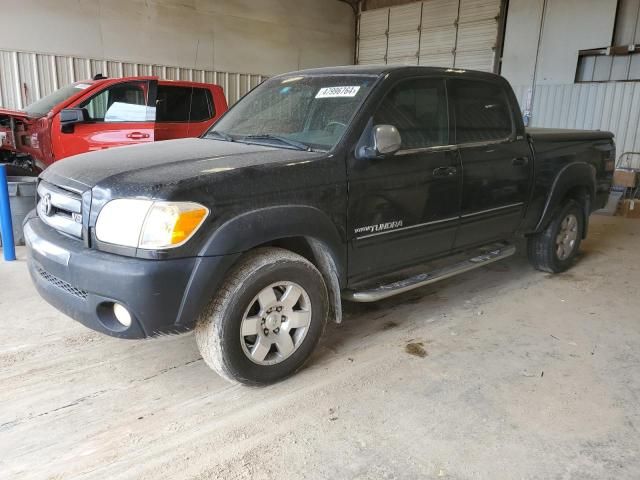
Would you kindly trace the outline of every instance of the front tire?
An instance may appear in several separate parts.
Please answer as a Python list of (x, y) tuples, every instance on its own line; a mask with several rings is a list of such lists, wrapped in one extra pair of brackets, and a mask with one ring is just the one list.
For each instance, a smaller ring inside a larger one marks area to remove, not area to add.
[(555, 213), (550, 223), (545, 230), (528, 238), (528, 255), (530, 263), (539, 270), (551, 273), (559, 273), (565, 271), (572, 266), (578, 253), (584, 230), (583, 208), (574, 200), (568, 200)]
[(201, 354), (206, 363), (220, 375), (231, 382), (252, 385), (264, 385), (276, 382), (289, 376), (299, 369), (309, 357), (321, 336), (327, 321), (328, 309), (328, 299), (327, 290), (321, 273), (306, 259), (287, 250), (276, 248), (261, 248), (249, 253), (233, 268), (223, 286), (215, 296), (196, 324), (196, 340)]

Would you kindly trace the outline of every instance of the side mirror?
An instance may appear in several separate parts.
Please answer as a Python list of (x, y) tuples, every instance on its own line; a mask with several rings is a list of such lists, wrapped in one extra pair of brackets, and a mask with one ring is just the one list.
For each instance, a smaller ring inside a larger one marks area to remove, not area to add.
[(402, 142), (400, 134), (396, 127), (392, 125), (387, 125), (381, 124), (373, 127), (372, 135), (373, 139), (373, 146), (366, 146), (361, 148), (358, 155), (363, 158), (379, 158), (393, 154), (398, 151), (401, 147)]
[(401, 146), (401, 137), (397, 128), (391, 125), (376, 125), (373, 130), (374, 148), (379, 155), (390, 155), (398, 151)]
[(61, 131), (64, 133), (72, 133), (74, 129), (74, 124), (85, 122), (89, 120), (88, 111), (84, 108), (68, 108), (60, 111), (60, 117)]

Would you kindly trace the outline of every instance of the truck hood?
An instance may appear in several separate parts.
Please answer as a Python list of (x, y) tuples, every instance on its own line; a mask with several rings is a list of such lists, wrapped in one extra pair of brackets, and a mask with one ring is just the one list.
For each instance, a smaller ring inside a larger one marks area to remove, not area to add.
[(313, 158), (322, 155), (318, 153), (209, 139), (188, 138), (115, 148), (77, 155), (57, 162), (43, 172), (41, 178), (51, 183), (80, 193), (96, 186), (114, 191), (125, 192), (130, 195), (154, 193), (160, 187), (166, 187), (186, 180), (199, 179), (229, 171), (272, 163), (291, 162)]
[(19, 119), (25, 120), (31, 118), (25, 111), (6, 109), (0, 108), (0, 116), (6, 116)]

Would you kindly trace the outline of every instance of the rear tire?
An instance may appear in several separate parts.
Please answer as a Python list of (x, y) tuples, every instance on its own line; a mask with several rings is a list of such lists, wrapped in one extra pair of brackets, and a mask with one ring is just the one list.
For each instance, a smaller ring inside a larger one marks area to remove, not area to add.
[(545, 230), (528, 238), (528, 257), (530, 262), (536, 269), (550, 273), (559, 273), (565, 271), (573, 265), (580, 246), (584, 230), (583, 208), (574, 200), (568, 200), (554, 214), (551, 221)]
[(325, 327), (328, 313), (328, 293), (322, 276), (315, 266), (301, 256), (280, 248), (261, 248), (249, 253), (233, 268), (222, 287), (202, 314), (196, 325), (195, 336), (201, 355), (209, 367), (231, 382), (252, 385), (264, 385), (274, 383), (295, 373), (306, 361), (314, 349)]

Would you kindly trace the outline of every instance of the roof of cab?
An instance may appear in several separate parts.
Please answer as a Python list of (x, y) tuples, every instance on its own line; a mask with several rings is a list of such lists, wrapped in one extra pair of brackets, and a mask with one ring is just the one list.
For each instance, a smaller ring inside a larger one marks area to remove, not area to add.
[(432, 67), (426, 66), (396, 65), (352, 65), (347, 66), (323, 67), (290, 72), (277, 76), (312, 75), (374, 75), (378, 76), (393, 72), (422, 73), (457, 74), (478, 78), (495, 78), (500, 76), (496, 74), (487, 72), (455, 68)]

